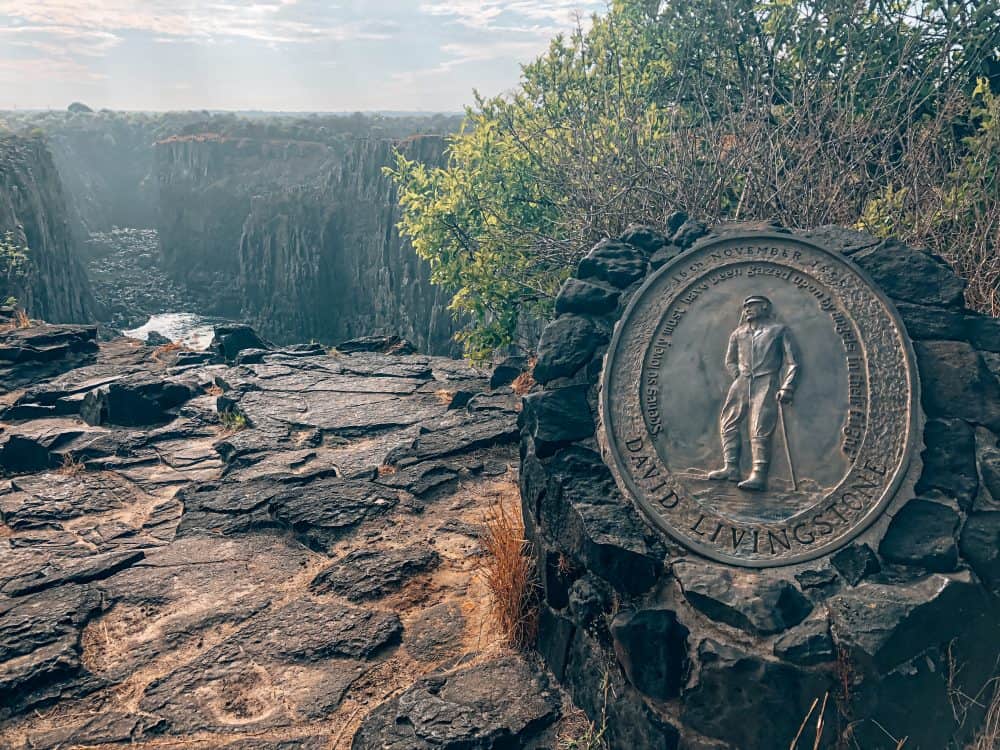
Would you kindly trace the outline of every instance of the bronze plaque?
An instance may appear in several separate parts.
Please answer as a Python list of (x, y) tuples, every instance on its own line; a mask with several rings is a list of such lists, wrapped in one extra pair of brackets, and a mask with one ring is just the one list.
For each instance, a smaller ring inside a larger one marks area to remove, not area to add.
[(920, 390), (909, 339), (891, 303), (854, 264), (838, 254), (787, 234), (727, 235), (702, 243), (652, 274), (634, 296), (616, 330), (605, 363), (601, 393), (601, 436), (616, 480), (655, 526), (687, 547), (715, 560), (748, 567), (784, 566), (829, 554), (862, 532), (880, 515), (901, 483), (910, 462)]

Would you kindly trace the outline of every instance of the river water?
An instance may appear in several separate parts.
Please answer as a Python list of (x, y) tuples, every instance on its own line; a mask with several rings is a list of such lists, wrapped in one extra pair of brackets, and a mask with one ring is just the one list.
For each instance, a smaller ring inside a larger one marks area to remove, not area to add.
[(154, 229), (116, 227), (110, 231), (92, 233), (85, 247), (84, 259), (95, 297), (103, 312), (103, 320), (110, 335), (120, 332), (129, 337), (144, 340), (154, 331), (169, 339), (194, 349), (206, 349), (213, 335), (213, 325), (227, 321), (199, 314), (196, 296), (184, 289), (159, 267), (158, 236)]
[(175, 342), (180, 343), (191, 349), (202, 350), (207, 349), (213, 337), (213, 328), (218, 321), (192, 313), (161, 313), (150, 316), (146, 323), (139, 327), (122, 331), (125, 336), (142, 340), (146, 340), (151, 332), (156, 332)]

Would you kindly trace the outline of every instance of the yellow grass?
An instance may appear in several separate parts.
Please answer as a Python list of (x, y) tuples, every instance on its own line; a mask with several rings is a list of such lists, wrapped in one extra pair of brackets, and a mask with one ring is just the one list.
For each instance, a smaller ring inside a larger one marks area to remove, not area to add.
[(499, 495), (484, 519), (484, 533), (481, 540), (486, 554), (480, 560), (480, 573), (491, 595), (491, 616), (498, 633), (505, 643), (516, 648), (525, 648), (534, 643), (537, 627), (537, 584), (534, 565), (529, 554), (529, 543), (525, 538), (516, 488), (512, 484), (510, 490)]

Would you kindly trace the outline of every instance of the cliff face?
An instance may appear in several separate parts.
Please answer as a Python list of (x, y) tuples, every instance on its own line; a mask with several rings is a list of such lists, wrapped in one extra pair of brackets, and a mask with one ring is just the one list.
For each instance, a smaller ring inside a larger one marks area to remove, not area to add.
[[(429, 266), (417, 258), (410, 243), (400, 238), (396, 226), (399, 219), (396, 188), (381, 170), (394, 162), (395, 140), (363, 139), (336, 142), (234, 137), (211, 133), (169, 138), (156, 144), (156, 170), (160, 203), (158, 222), (163, 267), (218, 315), (249, 320), (266, 336), (282, 343), (310, 338), (329, 343), (371, 333), (390, 333), (407, 337), (424, 352), (456, 354), (447, 295), (429, 283)], [(415, 136), (401, 143), (409, 157), (436, 164), (443, 159), (445, 143), (441, 136)]]
[[(412, 340), (422, 352), (458, 354), (446, 292), (429, 284), (430, 266), (418, 258), (409, 242), (399, 236), (396, 226), (400, 218), (395, 185), (381, 170), (394, 162), (394, 142), (383, 140), (356, 141), (321, 186), (278, 191), (254, 199), (240, 239), (238, 284), (243, 301), (242, 315), (267, 335), (281, 341), (308, 338), (332, 342), (370, 333), (398, 334)], [(403, 142), (401, 147), (408, 157), (433, 164), (442, 162), (445, 144), (440, 136), (418, 136)]]
[(152, 141), (155, 137), (152, 128), (119, 120), (109, 120), (104, 127), (66, 127), (47, 133), (54, 161), (63, 182), (71, 218), (85, 233), (110, 230), (113, 226), (130, 227), (153, 227), (156, 214), (156, 181), (151, 179), (153, 163)]
[(5, 294), (12, 294), (30, 315), (54, 322), (90, 321), (93, 317), (94, 305), (86, 275), (75, 253), (75, 244), (68, 220), (66, 204), (60, 180), (50, 152), (41, 136), (0, 135), (0, 236), (9, 231), (15, 246), (28, 248), (26, 269), (23, 277), (13, 282)]
[(194, 292), (209, 301), (215, 314), (237, 316), (244, 305), (236, 280), (240, 270), (239, 251), (243, 225), (250, 211), (252, 197), (262, 192), (308, 183), (327, 166), (333, 156), (330, 148), (323, 143), (224, 137), (214, 133), (170, 138), (155, 144), (155, 165), (159, 194), (159, 213), (157, 221), (164, 267)]

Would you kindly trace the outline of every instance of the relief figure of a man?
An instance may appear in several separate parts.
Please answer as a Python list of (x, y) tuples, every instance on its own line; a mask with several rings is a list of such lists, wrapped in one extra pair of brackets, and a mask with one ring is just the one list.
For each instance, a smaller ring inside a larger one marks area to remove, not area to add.
[[(774, 319), (770, 299), (757, 295), (745, 298), (741, 322), (729, 339), (725, 363), (733, 379), (721, 412), (720, 429), (725, 466), (708, 474), (709, 479), (737, 482), (740, 489), (748, 491), (762, 491), (766, 489), (772, 453), (772, 439), (779, 417), (780, 404), (790, 404), (800, 370), (795, 343), (788, 328)], [(752, 460), (752, 471), (745, 480), (740, 481), (741, 426), (747, 424)]]

